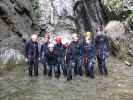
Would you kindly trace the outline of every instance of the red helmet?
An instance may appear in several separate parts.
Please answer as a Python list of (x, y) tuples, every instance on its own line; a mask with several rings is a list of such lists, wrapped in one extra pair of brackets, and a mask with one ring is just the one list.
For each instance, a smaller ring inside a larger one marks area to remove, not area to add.
[(56, 36), (55, 40), (57, 44), (61, 43), (62, 39), (61, 40), (61, 36)]

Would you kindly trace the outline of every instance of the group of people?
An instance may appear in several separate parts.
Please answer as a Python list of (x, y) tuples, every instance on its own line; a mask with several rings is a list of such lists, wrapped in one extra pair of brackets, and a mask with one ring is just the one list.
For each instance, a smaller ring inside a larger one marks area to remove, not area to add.
[(84, 36), (84, 39), (82, 39), (82, 42), (78, 34), (72, 34), (72, 39), (71, 43), (70, 41), (66, 42), (66, 44), (62, 44), (62, 40), (61, 36), (56, 36), (55, 39), (56, 44), (50, 43), (50, 37), (48, 34), (44, 34), (44, 38), (43, 45), (42, 43), (40, 50), (39, 47), (39, 43), (37, 42), (37, 38), (38, 38), (37, 34), (32, 34), (31, 39), (31, 40), (26, 43), (25, 48), (25, 55), (28, 60), (29, 66), (29, 76), (34, 76), (32, 75), (38, 76), (38, 69), (39, 63), (42, 63), (44, 68), (43, 70), (43, 74), (48, 76), (51, 77), (54, 75), (54, 77), (59, 78), (62, 73), (67, 80), (72, 80), (73, 76), (80, 75), (78, 76), (82, 76), (85, 73), (86, 76), (91, 78), (95, 78), (94, 71), (94, 65), (97, 60), (98, 64), (99, 72), (101, 75), (108, 75), (107, 67), (106, 66), (106, 62), (108, 55), (108, 49), (109, 51), (108, 44), (108, 40), (104, 32), (97, 32), (96, 36), (93, 36), (91, 32), (86, 32)]

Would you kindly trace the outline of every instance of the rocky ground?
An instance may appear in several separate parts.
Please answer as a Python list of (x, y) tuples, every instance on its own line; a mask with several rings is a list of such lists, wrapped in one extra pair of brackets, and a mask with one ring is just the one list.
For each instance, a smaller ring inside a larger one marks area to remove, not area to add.
[(28, 77), (27, 70), (27, 66), (19, 66), (15, 67), (12, 71), (8, 72), (6, 72), (2, 75), (0, 75), (0, 100), (43, 100), (41, 99), (50, 100), (60, 100), (132, 100), (133, 98), (133, 83), (132, 85), (133, 79), (133, 66), (127, 66), (122, 62), (115, 58), (109, 57), (111, 58), (107, 61), (109, 62), (108, 64), (109, 74), (107, 77), (103, 77), (99, 75), (96, 67), (96, 79), (89, 79), (85, 77), (81, 78), (82, 77), (75, 77), (73, 81), (68, 82), (64, 79), (63, 75), (59, 80), (54, 78), (50, 79), (46, 76), (43, 76), (41, 71), (42, 67), (40, 67), (40, 72), (39, 77), (34, 77), (32, 78)]

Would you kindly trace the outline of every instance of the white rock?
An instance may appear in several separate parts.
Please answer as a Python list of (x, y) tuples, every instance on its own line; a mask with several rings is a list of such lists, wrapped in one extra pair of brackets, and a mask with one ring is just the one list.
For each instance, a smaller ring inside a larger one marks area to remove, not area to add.
[(106, 34), (107, 32), (107, 36), (111, 37), (113, 39), (120, 38), (124, 38), (125, 34), (125, 29), (124, 24), (119, 21), (117, 21), (113, 20), (115, 21), (111, 21), (106, 25), (105, 30)]

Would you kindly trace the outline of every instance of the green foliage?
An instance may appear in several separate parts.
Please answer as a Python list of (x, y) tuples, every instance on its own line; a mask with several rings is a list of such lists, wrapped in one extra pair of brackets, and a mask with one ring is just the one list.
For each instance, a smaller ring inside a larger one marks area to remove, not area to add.
[(107, 17), (109, 17), (108, 20), (118, 20), (122, 21), (128, 18), (129, 18), (133, 17), (133, 12), (132, 8), (133, 0), (102, 0), (102, 4), (103, 2), (105, 9), (106, 7), (106, 12), (107, 12), (109, 16)]
[(120, 0), (110, 0), (110, 4), (112, 7), (113, 8), (117, 8), (119, 6), (120, 2)]
[(105, 4), (108, 8), (113, 9), (117, 8), (121, 1), (122, 0), (102, 0), (102, 1), (104, 4), (104, 6)]
[(133, 11), (127, 15), (129, 16), (127, 17), (131, 17), (129, 18), (133, 17)]
[(38, 0), (32, 0), (32, 16), (37, 17), (39, 17), (40, 13), (39, 8), (39, 4)]

